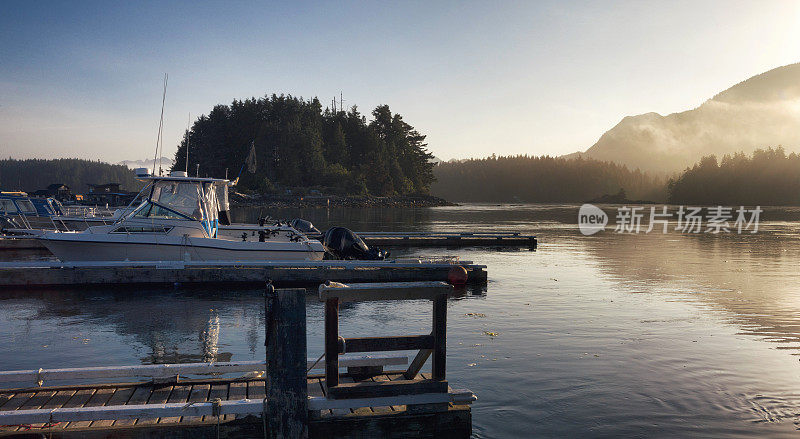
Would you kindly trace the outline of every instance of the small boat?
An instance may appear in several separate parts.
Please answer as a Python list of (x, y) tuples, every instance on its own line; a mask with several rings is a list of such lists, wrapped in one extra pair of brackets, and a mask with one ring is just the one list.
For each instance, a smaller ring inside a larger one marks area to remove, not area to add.
[(220, 213), (227, 211), (226, 204), (229, 181), (224, 179), (188, 177), (185, 172), (174, 171), (168, 176), (154, 176), (140, 172), (137, 178), (148, 183), (149, 195), (140, 205), (113, 224), (92, 226), (80, 232), (46, 231), (37, 237), (55, 256), (64, 261), (247, 261), (259, 260), (306, 261), (322, 260), (326, 250), (321, 242), (309, 238), (289, 225), (274, 227), (267, 232), (261, 232), (256, 239), (248, 240), (219, 235)]
[(62, 213), (62, 208), (61, 203), (52, 198), (45, 198), (29, 197), (27, 193), (23, 192), (0, 192), (0, 217), (6, 220), (5, 228), (12, 227), (30, 229), (57, 228), (56, 222), (52, 218)]

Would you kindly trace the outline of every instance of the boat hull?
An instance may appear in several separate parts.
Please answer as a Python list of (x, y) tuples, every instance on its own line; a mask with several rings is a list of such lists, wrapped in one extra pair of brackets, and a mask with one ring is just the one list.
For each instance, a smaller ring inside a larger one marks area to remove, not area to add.
[(83, 233), (45, 233), (39, 240), (57, 257), (63, 261), (259, 261), (267, 260), (284, 261), (314, 261), (323, 259), (324, 249), (312, 242), (240, 242), (203, 238), (187, 238), (165, 239), (169, 237), (155, 237), (150, 240), (143, 240), (141, 236), (129, 239), (125, 236), (91, 235), (87, 236)]

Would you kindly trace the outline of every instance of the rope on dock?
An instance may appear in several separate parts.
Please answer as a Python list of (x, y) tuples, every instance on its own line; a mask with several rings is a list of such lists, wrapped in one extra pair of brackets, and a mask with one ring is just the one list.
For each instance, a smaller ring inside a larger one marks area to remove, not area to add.
[(311, 370), (315, 369), (314, 368), (324, 356), (326, 354), (323, 352), (320, 356), (312, 365), (312, 366), (307, 369), (306, 374), (308, 374)]

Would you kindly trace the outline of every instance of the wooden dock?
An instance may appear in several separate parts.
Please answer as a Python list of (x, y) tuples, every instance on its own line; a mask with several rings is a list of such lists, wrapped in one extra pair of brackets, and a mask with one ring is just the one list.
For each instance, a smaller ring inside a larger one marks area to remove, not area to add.
[[(221, 437), (265, 437), (261, 416), (266, 384), (263, 379), (212, 379), (182, 380), (167, 384), (139, 383), (114, 383), (98, 385), (57, 386), (0, 390), (0, 413), (36, 411), (43, 422), (8, 424), (15, 422), (9, 415), (1, 417), (0, 438), (35, 434), (55, 438), (83, 438), (116, 436), (133, 437), (185, 437), (216, 438), (218, 429)], [(470, 393), (452, 391), (446, 410), (432, 411), (411, 404), (355, 407), (343, 407), (362, 403), (327, 403), (323, 375), (309, 375), (307, 379), (307, 394), (311, 397), (308, 418), (309, 437), (316, 438), (367, 437), (401, 437), (416, 434), (431, 437), (469, 437), (471, 430)], [(402, 380), (402, 372), (387, 372), (369, 377), (341, 374), (340, 382), (359, 383)], [(247, 401), (251, 413), (227, 414), (230, 410), (221, 410), (218, 416), (213, 415), (213, 404), (216, 399), (223, 401)], [(103, 420), (103, 407), (118, 407), (113, 416)], [(420, 374), (419, 381), (431, 378), (426, 374)], [(119, 408), (128, 408), (129, 412), (123, 414)], [(82, 411), (64, 409), (88, 409)]]
[(247, 286), (261, 285), (270, 278), (278, 286), (317, 285), (328, 280), (343, 282), (396, 282), (419, 281), (447, 281), (452, 268), (460, 266), (467, 270), (468, 275), (467, 282), (471, 284), (484, 284), (487, 280), (486, 266), (473, 264), (469, 261), (429, 259), (400, 259), (387, 261), (344, 261), (284, 262), (257, 261), (237, 262), (162, 261), (146, 262), (77, 262), (69, 263), (46, 261), (24, 262), (0, 262), (0, 287), (37, 287), (91, 285), (207, 285), (218, 284)]
[[(74, 438), (122, 436), (140, 438), (205, 438), (238, 437), (321, 438), (400, 437), (467, 438), (471, 435), (471, 404), (476, 398), (470, 391), (452, 389), (446, 380), (446, 299), (453, 287), (441, 282), (345, 285), (330, 282), (320, 288), (320, 300), (326, 301), (325, 354), (316, 361), (306, 359), (306, 311), (304, 290), (276, 290), (268, 285), (265, 301), (266, 361), (258, 362), (201, 363), (0, 372), (0, 383), (36, 383), (28, 386), (0, 390), (0, 436)], [(338, 303), (368, 300), (412, 300), (431, 299), (434, 310), (432, 335), (346, 338), (338, 337)], [(348, 352), (392, 351), (421, 349), (404, 371), (385, 371), (383, 366), (399, 364), (397, 355), (354, 356)], [(111, 378), (123, 377), (151, 378), (145, 382), (44, 386), (45, 381)], [(419, 371), (431, 355), (433, 366), (430, 376)], [(217, 376), (186, 379), (181, 374), (211, 374)], [(247, 371), (246, 377), (228, 378), (219, 375)], [(326, 370), (324, 375), (308, 374), (317, 367)]]

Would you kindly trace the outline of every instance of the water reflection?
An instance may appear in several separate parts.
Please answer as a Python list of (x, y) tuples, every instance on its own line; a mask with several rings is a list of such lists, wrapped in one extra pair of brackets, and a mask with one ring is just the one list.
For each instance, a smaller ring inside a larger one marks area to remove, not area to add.
[[(486, 230), (531, 232), (540, 238), (539, 251), (482, 249), (405, 249), (396, 254), (427, 255), (453, 254), (488, 266), (489, 285), (462, 289), (448, 304), (448, 377), (452, 382), (470, 388), (480, 396), (473, 410), (475, 437), (526, 437), (533, 431), (542, 436), (769, 436), (796, 435), (800, 399), (795, 352), (800, 346), (800, 291), (797, 266), (800, 250), (800, 209), (766, 209), (758, 235), (617, 234), (606, 232), (586, 238), (574, 226), (578, 206), (472, 205), (426, 209), (319, 209), (233, 212), (237, 221), (268, 213), (276, 218), (305, 217), (322, 229), (339, 224), (357, 231), (427, 230), (437, 232)], [(204, 290), (69, 290), (1, 291), (0, 300), (0, 370), (162, 362), (246, 360), (263, 358), (263, 290)], [(342, 304), (340, 319), (344, 336), (412, 334), (430, 332), (430, 305), (416, 302)], [(323, 307), (312, 290), (307, 295), (308, 351), (314, 359), (322, 352)]]
[[(263, 333), (263, 312), (257, 304), (264, 303), (259, 290), (240, 290), (234, 295), (221, 294), (217, 291), (191, 290), (142, 290), (127, 288), (122, 290), (95, 289), (88, 291), (73, 289), (13, 290), (0, 293), (0, 302), (6, 310), (19, 306), (33, 309), (26, 316), (16, 315), (12, 318), (27, 325), (50, 324), (64, 328), (90, 341), (97, 332), (108, 333), (131, 340), (127, 343), (141, 346), (144, 355), (139, 360), (144, 363), (168, 363), (209, 361), (231, 361), (232, 355), (221, 342), (222, 318), (233, 319), (227, 324), (239, 327), (245, 334), (244, 340), (249, 350), (255, 354), (259, 340), (259, 334)], [(79, 322), (79, 328), (75, 328), (73, 322)], [(220, 316), (220, 307), (226, 315)]]
[(800, 256), (800, 231), (797, 225), (789, 223), (769, 223), (756, 235), (721, 234), (716, 236), (703, 234), (689, 235), (676, 233), (643, 235), (607, 234), (589, 238), (575, 236), (572, 241), (583, 251), (593, 256), (600, 264), (602, 271), (621, 286), (629, 285), (638, 292), (679, 294), (681, 299), (702, 304), (723, 312), (729, 321), (738, 325), (742, 333), (758, 336), (764, 340), (783, 344), (782, 349), (800, 350), (800, 289), (798, 285), (800, 274), (795, 268)]

